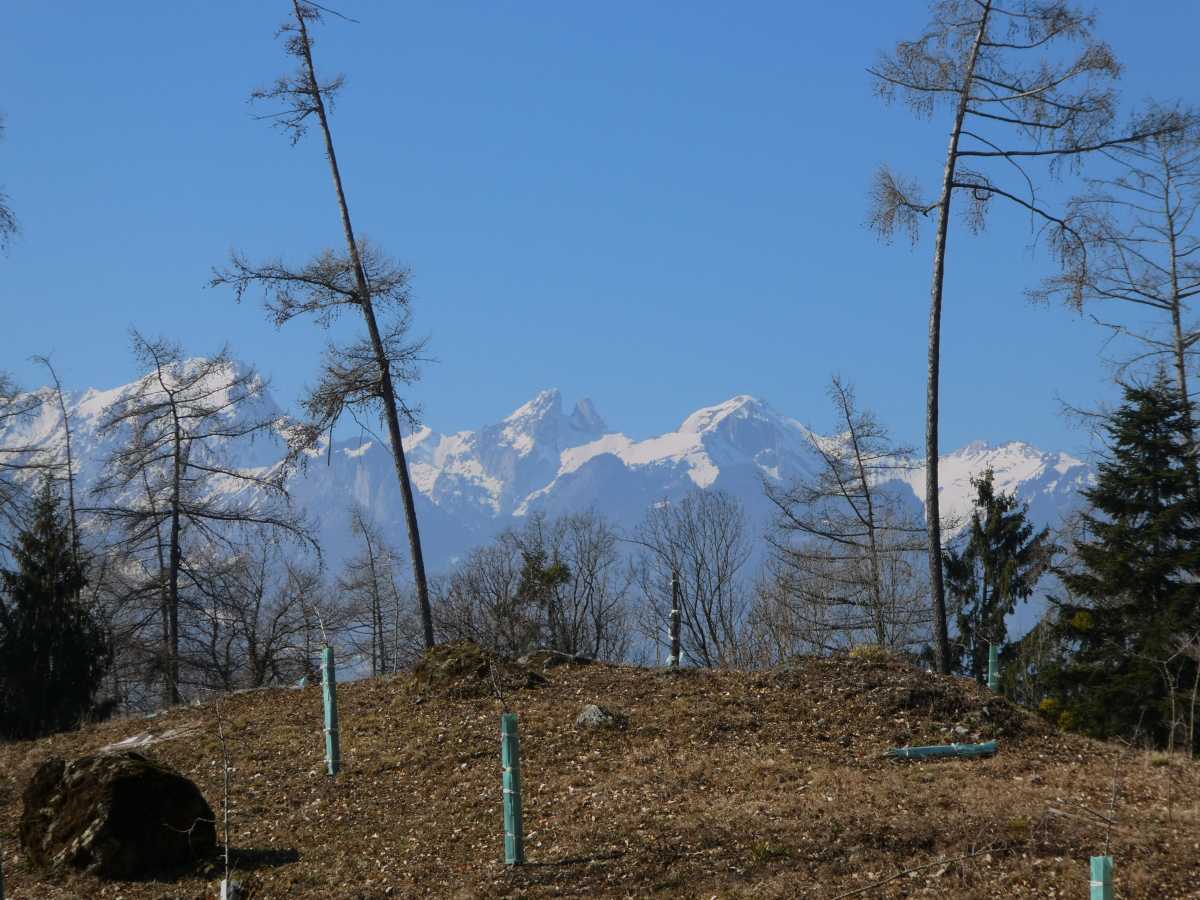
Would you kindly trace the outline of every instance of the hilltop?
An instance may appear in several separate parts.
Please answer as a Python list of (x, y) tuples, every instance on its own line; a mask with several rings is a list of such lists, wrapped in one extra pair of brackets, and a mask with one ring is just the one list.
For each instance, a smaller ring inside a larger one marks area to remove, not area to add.
[[(232, 768), (232, 848), (255, 898), (566, 896), (838, 897), (911, 870), (856, 897), (1085, 897), (1088, 856), (1102, 852), (1116, 771), (1119, 792), (1111, 835), (1119, 897), (1194, 898), (1200, 870), (1200, 765), (1057, 732), (1045, 722), (966, 680), (934, 675), (882, 654), (869, 657), (804, 658), (773, 672), (666, 671), (594, 664), (552, 667), (530, 688), (518, 669), (508, 669), (506, 698), (521, 720), (528, 866), (507, 870), (502, 861), (498, 703), (489, 682), (470, 670), (443, 683), (403, 674), (340, 686), (344, 772), (334, 780), (324, 774), (320, 686), (240, 693), (221, 702)], [(0, 849), (11, 898), (204, 898), (213, 896), (219, 871), (187, 875), (177, 881), (106, 885), (80, 876), (45, 882), (27, 868), (14, 846), (22, 789), (35, 765), (51, 755), (77, 756), (140, 734), (180, 734), (147, 749), (196, 781), (221, 817), (221, 768), (215, 704), (97, 725), (34, 742), (0, 745)], [(995, 738), (999, 755), (979, 760), (896, 762), (882, 757), (889, 746)], [(579, 731), (573, 722), (582, 705), (595, 702), (628, 714), (627, 728), (611, 731)]]

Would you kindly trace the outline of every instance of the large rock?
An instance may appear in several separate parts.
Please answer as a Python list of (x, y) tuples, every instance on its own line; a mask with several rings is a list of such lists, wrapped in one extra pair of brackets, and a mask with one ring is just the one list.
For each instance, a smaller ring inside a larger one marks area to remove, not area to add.
[(135, 751), (120, 751), (66, 761), (54, 757), (40, 766), (26, 789), (19, 833), (21, 845), (33, 864), (49, 868), (73, 868), (106, 878), (130, 880), (178, 869), (212, 857), (217, 849), (213, 812), (195, 784), (176, 771)]

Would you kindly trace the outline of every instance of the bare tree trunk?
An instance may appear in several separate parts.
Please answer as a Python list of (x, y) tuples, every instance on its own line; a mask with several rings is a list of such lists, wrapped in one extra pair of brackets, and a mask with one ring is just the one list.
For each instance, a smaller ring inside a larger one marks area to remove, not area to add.
[(1179, 275), (1179, 255), (1175, 217), (1171, 203), (1169, 166), (1164, 166), (1167, 176), (1164, 194), (1164, 208), (1168, 228), (1170, 252), (1172, 301), (1171, 310), (1174, 344), (1174, 358), (1178, 388), (1183, 409), (1184, 424), (1193, 493), (1200, 497), (1200, 462), (1197, 458), (1195, 430), (1186, 369), (1186, 351), (1187, 345), (1183, 331), (1181, 310), (1182, 302)]
[(928, 372), (926, 414), (926, 509), (930, 579), (934, 620), (935, 663), (938, 671), (946, 675), (950, 672), (951, 664), (942, 562), (942, 549), (938, 478), (939, 452), (938, 438), (941, 317), (947, 239), (951, 201), (959, 143), (980, 47), (985, 35), (992, 0), (983, 0), (983, 13), (965, 70), (953, 128), (950, 138), (938, 209), (938, 222), (931, 295), (928, 342)]
[(312, 96), (322, 130), (349, 253), (354, 269), (358, 296), (380, 372), (380, 391), (396, 471), (399, 479), (404, 506), (415, 581), (426, 647), (432, 647), (434, 643), (431, 609), (413, 493), (403, 446), (398, 409), (389, 365), (374, 313), (369, 286), (358, 249), (352, 225), (325, 107), (315, 72), (307, 30), (299, 0), (292, 0), (301, 36), (305, 62), (312, 89)]
[(174, 705), (173, 686), (168, 675), (171, 643), (171, 633), (169, 611), (168, 565), (164, 552), (164, 543), (155, 505), (155, 499), (149, 484), (147, 472), (143, 470), (141, 474), (154, 523), (155, 547), (159, 574), (158, 579), (159, 611), (161, 622), (161, 642), (162, 670), (161, 701), (164, 708)]
[(36, 360), (42, 363), (50, 373), (55, 386), (57, 401), (63, 421), (64, 428), (67, 472), (68, 501), (72, 555), (73, 563), (79, 565), (79, 542), (77, 512), (74, 487), (75, 483), (70, 422), (64, 399), (61, 381), (48, 357), (37, 357)]
[(1196, 727), (1196, 713), (1198, 693), (1200, 689), (1200, 635), (1194, 639), (1197, 652), (1196, 657), (1197, 666), (1193, 678), (1193, 684), (1190, 702), (1190, 712), (1188, 732), (1188, 740), (1189, 752), (1192, 756), (1196, 756), (1197, 750), (1195, 739)]
[(164, 693), (172, 705), (180, 702), (179, 684), (179, 574), (182, 557), (180, 543), (181, 530), (180, 511), (181, 465), (180, 455), (181, 451), (178, 430), (176, 436), (169, 549), (168, 592), (168, 615), (169, 629), (167, 650), (168, 654), (166, 672), (167, 688)]
[(887, 642), (882, 591), (882, 580), (877, 539), (876, 521), (873, 496), (863, 458), (863, 452), (859, 442), (858, 434), (851, 417), (844, 392), (839, 389), (840, 401), (852, 443), (856, 467), (862, 486), (866, 508), (865, 525), (867, 529), (869, 554), (871, 573), (871, 588), (876, 636), (876, 640), (879, 646), (886, 646)]
[(179, 681), (179, 575), (182, 562), (181, 529), (182, 482), (184, 462), (183, 431), (175, 396), (168, 386), (159, 357), (154, 353), (158, 381), (170, 404), (172, 424), (172, 476), (169, 545), (168, 550), (167, 617), (168, 627), (164, 695), (171, 706), (180, 703)]

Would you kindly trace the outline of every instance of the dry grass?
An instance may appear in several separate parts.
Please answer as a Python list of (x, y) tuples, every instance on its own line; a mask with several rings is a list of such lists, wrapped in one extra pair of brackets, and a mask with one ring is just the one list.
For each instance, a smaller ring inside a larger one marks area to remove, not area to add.
[[(544, 896), (833, 897), (920, 867), (855, 897), (1086, 897), (1089, 856), (1103, 849), (1115, 759), (1123, 748), (1061, 734), (969, 682), (928, 675), (887, 656), (866, 657), (802, 661), (777, 673), (679, 673), (604, 666), (560, 666), (545, 673), (547, 685), (508, 690), (509, 703), (520, 714), (528, 866), (509, 870), (502, 864), (498, 702), (485, 692), (402, 677), (361, 682), (340, 688), (344, 774), (332, 780), (323, 773), (320, 688), (238, 694), (223, 703), (233, 762), (231, 843), (254, 898), (328, 898)], [(220, 755), (212, 709), (183, 707), (158, 718), (110, 723), (32, 743), (0, 746), (0, 844), (11, 899), (214, 897), (219, 874), (215, 869), (169, 882), (106, 884), (75, 876), (50, 877), (30, 871), (14, 845), (21, 789), (35, 765), (50, 754), (80, 755), (141, 731), (200, 724), (200, 736), (162, 743), (148, 750), (194, 778), (216, 809), (220, 796)], [(1175, 757), (1160, 765), (1147, 754), (1129, 753), (1122, 767), (1120, 797), (1111, 836), (1119, 898), (1198, 897), (1200, 764)], [(881, 757), (890, 745), (999, 738), (1001, 751), (992, 759), (895, 763)], [(589, 701), (627, 712), (631, 723), (625, 731), (579, 732), (572, 723), (581, 706)]]

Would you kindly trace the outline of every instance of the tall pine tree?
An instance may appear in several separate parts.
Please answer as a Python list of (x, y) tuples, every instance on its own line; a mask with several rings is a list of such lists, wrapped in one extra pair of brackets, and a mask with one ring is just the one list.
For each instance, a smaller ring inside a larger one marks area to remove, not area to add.
[(944, 557), (946, 585), (955, 609), (961, 653), (961, 669), (982, 683), (986, 679), (990, 643), (1007, 646), (1006, 616), (1012, 613), (1018, 601), (1025, 600), (1032, 594), (1040, 577), (1049, 567), (1053, 546), (1046, 528), (1035, 534), (1033, 525), (1027, 520), (1026, 509), (1014, 496), (996, 490), (993, 473), (990, 469), (970, 481), (976, 492), (969, 526), (960, 550), (946, 550)]
[(1059, 574), (1071, 598), (1061, 606), (1057, 629), (1069, 656), (1050, 673), (1050, 685), (1063, 711), (1063, 723), (1099, 737), (1140, 733), (1161, 746), (1170, 745), (1177, 727), (1188, 728), (1186, 699), (1196, 678), (1196, 661), (1179, 652), (1181, 642), (1200, 633), (1200, 504), (1192, 487), (1188, 459), (1187, 409), (1162, 372), (1148, 385), (1125, 385), (1123, 403), (1106, 422), (1108, 457), (1099, 466), (1096, 486), (1084, 493), (1091, 507), (1083, 517), (1084, 536), (1074, 542), (1074, 563)]
[(32, 507), (27, 526), (20, 533), (13, 551), (15, 569), (0, 572), (0, 738), (26, 739), (74, 727), (92, 710), (95, 695), (111, 658), (100, 622), (79, 598), (87, 579), (73, 549), (69, 525), (62, 511), (48, 474)]

